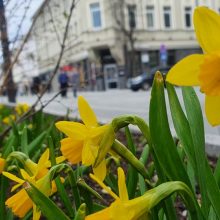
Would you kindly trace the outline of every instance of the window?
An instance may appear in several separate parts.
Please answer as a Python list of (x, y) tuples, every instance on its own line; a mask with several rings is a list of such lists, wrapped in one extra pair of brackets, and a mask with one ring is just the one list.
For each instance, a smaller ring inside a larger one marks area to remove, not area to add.
[(170, 28), (171, 26), (171, 7), (167, 6), (166, 5), (163, 9), (164, 15), (164, 24), (165, 28)]
[(101, 17), (100, 4), (98, 3), (92, 3), (91, 5), (90, 3), (90, 8), (92, 20), (92, 24), (94, 28), (100, 28), (102, 26)]
[(128, 5), (128, 15), (129, 23), (129, 27), (132, 29), (136, 28), (136, 6), (134, 5)]
[(154, 28), (154, 6), (147, 6), (146, 11), (147, 24), (147, 28)]
[(185, 7), (185, 27), (190, 28), (192, 25), (191, 19), (192, 9), (191, 7)]

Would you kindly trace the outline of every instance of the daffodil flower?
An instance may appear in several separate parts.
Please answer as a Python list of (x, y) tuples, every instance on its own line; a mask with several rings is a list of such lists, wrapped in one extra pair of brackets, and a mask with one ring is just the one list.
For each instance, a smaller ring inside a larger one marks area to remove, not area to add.
[[(13, 191), (24, 184), (27, 181), (33, 184), (46, 195), (48, 196), (56, 192), (56, 188), (54, 180), (52, 182), (52, 187), (50, 187), (49, 171), (48, 169), (51, 165), (49, 158), (49, 149), (47, 148), (40, 158), (37, 164), (30, 159), (26, 159), (24, 154), (20, 152), (13, 152), (11, 155), (20, 159), (23, 163), (25, 170), (21, 169), (21, 174), (24, 179), (21, 179), (12, 174), (7, 172), (3, 172), (3, 175), (14, 181), (18, 183), (13, 187), (11, 191)], [(28, 211), (33, 207), (33, 219), (36, 220), (40, 218), (40, 213), (37, 208), (33, 203), (24, 189), (22, 189), (6, 201), (6, 205), (10, 208), (12, 208), (13, 213), (21, 218), (25, 216)], [(66, 159), (62, 156), (55, 159), (57, 163), (63, 162)], [(63, 181), (63, 179), (60, 180)]]
[(206, 7), (199, 7), (195, 9), (194, 16), (194, 23), (196, 36), (199, 43), (205, 54), (197, 54), (191, 55), (185, 58), (176, 64), (168, 73), (166, 80), (171, 83), (182, 86), (200, 86), (202, 92), (205, 93), (205, 109), (207, 118), (210, 124), (214, 126), (220, 124), (220, 71), (220, 37), (219, 39), (220, 31), (220, 16), (215, 11), (211, 10)]
[[(112, 190), (96, 177), (92, 174), (89, 176), (94, 180), (111, 196), (116, 200), (108, 207), (102, 210), (92, 214), (88, 215), (84, 220), (99, 220), (97, 219), (106, 220), (114, 220), (118, 219), (123, 220), (136, 220), (144, 218), (144, 219), (148, 219), (148, 215), (150, 210), (162, 200), (170, 195), (176, 191), (185, 191), (183, 192), (193, 197), (191, 192), (187, 186), (183, 183), (179, 181), (175, 181), (164, 183), (148, 191), (143, 195), (134, 199), (129, 200), (125, 180), (125, 175), (123, 169), (119, 167), (118, 170), (118, 184), (119, 196), (115, 194)], [(184, 199), (191, 200), (190, 196)]]
[[(27, 155), (21, 152), (15, 151), (10, 154), (7, 159), (7, 161), (10, 161), (10, 159), (14, 159), (15, 158), (20, 161), (23, 165), (25, 170), (29, 173), (29, 175), (33, 176), (37, 179), (38, 179), (44, 176), (48, 172), (48, 168), (51, 167), (51, 163), (49, 159), (49, 149), (47, 148), (42, 154), (37, 163), (33, 162), (32, 160), (27, 157)], [(62, 156), (56, 158), (56, 163), (58, 164), (64, 161), (66, 159)]]
[[(32, 201), (25, 190), (26, 189), (22, 189), (8, 199), (6, 200), (5, 204), (10, 208), (11, 208), (13, 213), (17, 216), (21, 218), (23, 218), (32, 207), (33, 209), (33, 220), (38, 220), (40, 217), (40, 212), (36, 206)], [(21, 169), (20, 171), (22, 178), (22, 179), (12, 174), (7, 172), (3, 172), (3, 175), (12, 180), (18, 183), (14, 187), (13, 186), (11, 191), (13, 191), (27, 182), (31, 182), (33, 184), (43, 193), (48, 196), (52, 195), (56, 191), (56, 187), (54, 181), (52, 182), (52, 186), (51, 188), (49, 175), (46, 175), (41, 178), (37, 180), (34, 176), (30, 176), (25, 170)]]
[(16, 118), (15, 115), (12, 114), (8, 116), (4, 118), (3, 119), (2, 121), (4, 121), (2, 122), (8, 125), (10, 125), (13, 120), (14, 122)]
[[(41, 156), (38, 161), (38, 163), (36, 163), (29, 159), (25, 160), (24, 164), (24, 168), (32, 175), (36, 177), (38, 179), (42, 177), (47, 174), (49, 166), (50, 168), (51, 166), (51, 162), (49, 160), (49, 149), (47, 148)], [(58, 164), (64, 161), (66, 159), (62, 156), (56, 158), (56, 163)]]
[(16, 111), (18, 115), (21, 115), (27, 112), (30, 108), (28, 104), (24, 103), (23, 104), (21, 103), (19, 104), (15, 107), (15, 111)]
[[(76, 122), (62, 121), (56, 123), (56, 127), (61, 131), (69, 137), (62, 139), (61, 142), (61, 151), (64, 157), (69, 161), (74, 164), (76, 164), (82, 161), (83, 165), (89, 166), (94, 164), (98, 151), (100, 142), (102, 137), (108, 126), (109, 125), (99, 126), (96, 116), (94, 112), (85, 99), (81, 95), (78, 98), (78, 107), (81, 118), (84, 124)], [(99, 178), (103, 180), (106, 175), (106, 164), (104, 159), (97, 167), (93, 167), (93, 171)]]

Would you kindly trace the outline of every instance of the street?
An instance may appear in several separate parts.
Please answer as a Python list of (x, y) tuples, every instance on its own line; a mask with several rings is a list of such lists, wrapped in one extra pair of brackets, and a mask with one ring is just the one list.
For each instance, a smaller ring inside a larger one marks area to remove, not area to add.
[[(143, 118), (148, 122), (149, 114), (150, 91), (143, 91), (133, 92), (129, 90), (110, 90), (102, 92), (98, 91), (92, 92), (79, 92), (78, 94), (84, 96), (88, 101), (94, 110), (98, 118), (101, 123), (106, 123), (111, 121), (114, 117), (125, 114), (135, 114)], [(56, 97), (44, 110), (46, 112), (52, 114), (63, 116), (69, 111), (71, 118), (79, 118), (77, 107), (77, 99), (73, 97), (73, 95), (69, 90), (67, 98), (61, 98), (61, 96)], [(208, 123), (205, 117), (204, 111), (203, 112), (204, 122), (205, 126), (206, 140), (207, 145), (215, 148), (216, 146), (220, 145), (220, 127), (211, 127)], [(17, 99), (17, 103), (27, 103), (31, 105), (38, 98), (35, 96), (18, 96)], [(42, 103), (47, 103), (56, 93), (51, 93), (45, 95), (42, 100)], [(198, 96), (201, 104), (204, 110), (204, 97), (198, 90), (197, 92)], [(0, 97), (0, 102), (6, 104), (8, 103), (6, 97)], [(181, 89), (177, 88), (176, 90), (182, 104), (181, 93)], [(174, 128), (171, 125), (171, 130), (175, 136)], [(169, 120), (172, 124), (172, 120), (169, 112)]]

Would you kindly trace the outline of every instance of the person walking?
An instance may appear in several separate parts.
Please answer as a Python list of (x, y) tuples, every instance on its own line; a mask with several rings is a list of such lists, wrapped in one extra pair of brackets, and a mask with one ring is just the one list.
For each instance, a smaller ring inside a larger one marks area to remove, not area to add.
[(67, 73), (63, 70), (62, 70), (59, 76), (58, 80), (60, 85), (60, 90), (62, 98), (63, 97), (67, 97), (68, 80), (68, 78)]

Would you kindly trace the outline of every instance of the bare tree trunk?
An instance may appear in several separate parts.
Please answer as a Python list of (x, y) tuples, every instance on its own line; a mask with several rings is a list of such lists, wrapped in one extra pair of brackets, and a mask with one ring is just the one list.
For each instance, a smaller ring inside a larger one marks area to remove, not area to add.
[(129, 59), (130, 67), (129, 72), (131, 77), (133, 77), (137, 75), (135, 65), (136, 67), (136, 57), (135, 50), (134, 46), (135, 40), (133, 36), (133, 31), (131, 30), (129, 38), (130, 50), (130, 54)]
[[(5, 15), (5, 10), (3, 0), (0, 0), (0, 26), (1, 40), (3, 59), (3, 74), (5, 74), (9, 68), (11, 64), (11, 54), (9, 49), (9, 45), (7, 29), (7, 23)], [(16, 101), (16, 90), (15, 85), (13, 79), (12, 70), (12, 68), (6, 76), (5, 75), (6, 79), (5, 80), (7, 81), (6, 88), (7, 95), (8, 97), (8, 101), (11, 102), (15, 103)], [(3, 89), (5, 89), (4, 87)]]

